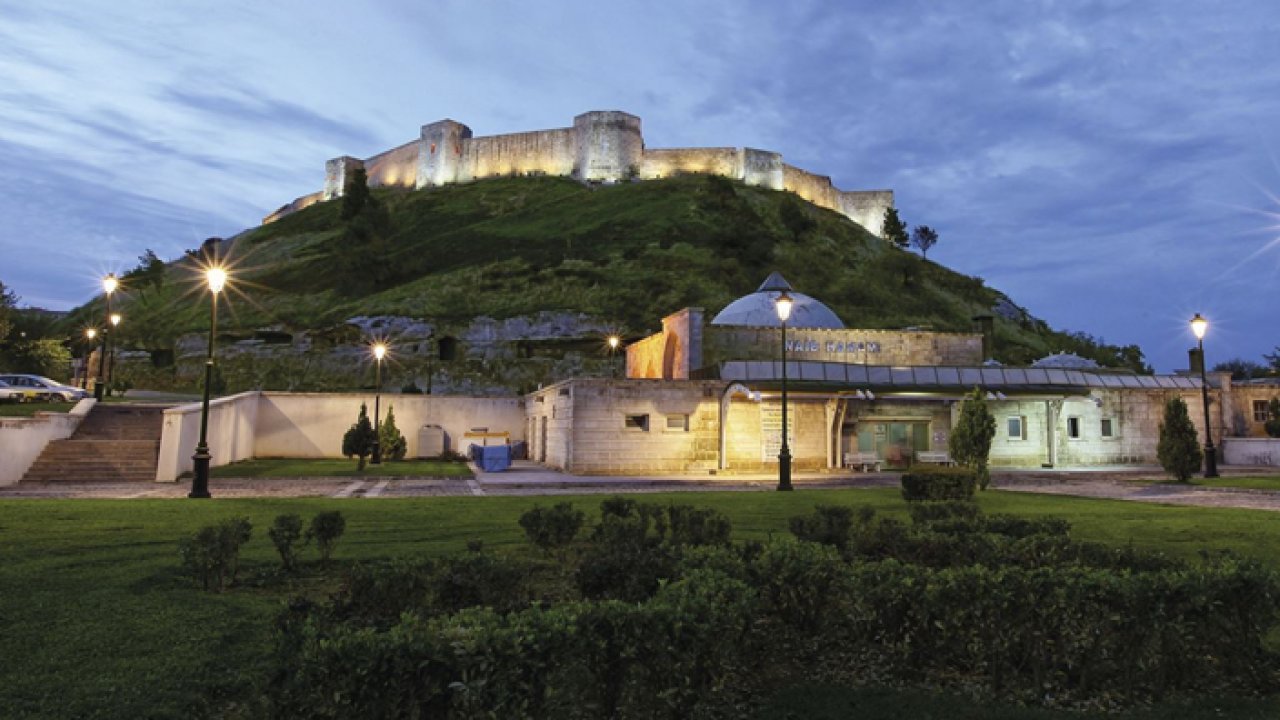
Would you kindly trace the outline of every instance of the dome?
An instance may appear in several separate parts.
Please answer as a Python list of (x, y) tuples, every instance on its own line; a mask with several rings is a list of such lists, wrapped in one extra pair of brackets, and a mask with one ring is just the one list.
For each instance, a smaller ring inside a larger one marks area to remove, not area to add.
[(833, 311), (821, 302), (809, 296), (794, 291), (788, 282), (779, 273), (774, 272), (764, 282), (757, 291), (733, 301), (717, 314), (710, 324), (715, 325), (775, 327), (780, 325), (775, 306), (775, 300), (785, 290), (795, 303), (787, 326), (801, 328), (845, 329), (845, 325)]
[(1099, 368), (1098, 362), (1067, 352), (1061, 352), (1040, 359), (1032, 363), (1031, 367), (1040, 368), (1072, 369), (1081, 370)]

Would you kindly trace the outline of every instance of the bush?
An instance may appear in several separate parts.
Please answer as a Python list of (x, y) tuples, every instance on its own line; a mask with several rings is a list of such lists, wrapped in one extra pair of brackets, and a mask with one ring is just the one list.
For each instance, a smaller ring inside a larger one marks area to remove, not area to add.
[(1179, 397), (1172, 397), (1166, 401), (1163, 420), (1160, 424), (1157, 456), (1163, 468), (1180, 482), (1187, 482), (1193, 473), (1200, 468), (1203, 458), (1199, 443), (1197, 432), (1189, 416), (1185, 402)]
[(527, 606), (532, 598), (529, 589), (529, 566), (502, 556), (480, 552), (469, 552), (445, 558), (435, 565), (429, 584), (431, 612), (449, 613), (475, 607), (488, 607), (501, 612), (510, 612)]
[(302, 537), (302, 518), (296, 514), (287, 514), (277, 516), (267, 533), (281, 558), (283, 569), (287, 571), (292, 571), (296, 568), (298, 553), (297, 543)]
[(978, 476), (974, 470), (966, 467), (954, 467), (912, 466), (901, 478), (902, 492), (903, 498), (909, 502), (932, 501), (951, 501), (971, 499), (974, 494)]
[(378, 434), (381, 460), (400, 461), (404, 460), (407, 450), (406, 440), (396, 426), (393, 408), (389, 403), (386, 417), (379, 427)]
[(227, 585), (235, 582), (238, 571), (239, 549), (250, 539), (252, 526), (246, 517), (232, 517), (216, 525), (211, 525), (200, 529), (192, 536), (181, 541), (179, 545), (179, 552), (185, 567), (201, 585), (204, 590), (222, 591)]
[(838, 506), (818, 505), (812, 515), (792, 517), (789, 522), (791, 532), (798, 539), (832, 546), (842, 551), (848, 547), (853, 520), (853, 508)]
[(308, 541), (315, 540), (320, 555), (322, 567), (327, 568), (330, 559), (337, 542), (345, 530), (345, 520), (340, 511), (325, 511), (317, 514), (312, 520), (308, 528), (306, 536)]
[(976, 521), (982, 513), (977, 504), (970, 499), (964, 500), (922, 500), (909, 503), (908, 510), (913, 522), (918, 525), (927, 525), (955, 521)]
[(342, 453), (346, 458), (358, 457), (358, 470), (364, 470), (366, 459), (372, 453), (375, 436), (374, 430), (369, 420), (366, 405), (362, 402), (357, 421), (344, 434), (342, 442)]
[(549, 509), (537, 506), (520, 516), (519, 523), (531, 542), (546, 551), (564, 547), (574, 540), (585, 521), (585, 513), (574, 508), (570, 502), (560, 503)]
[(1276, 438), (1280, 438), (1280, 398), (1274, 398), (1269, 401), (1267, 408), (1267, 414), (1264, 426), (1265, 431), (1269, 437)]

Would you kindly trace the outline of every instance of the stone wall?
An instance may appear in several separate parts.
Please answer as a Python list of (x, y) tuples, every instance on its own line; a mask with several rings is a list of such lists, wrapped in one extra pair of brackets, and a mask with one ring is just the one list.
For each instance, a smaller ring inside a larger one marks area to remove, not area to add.
[(1280, 397), (1280, 383), (1271, 385), (1232, 384), (1230, 394), (1232, 401), (1226, 423), (1227, 434), (1242, 437), (1266, 438), (1265, 420), (1255, 419), (1253, 406), (1255, 402), (1268, 402), (1272, 399)]
[[(707, 148), (645, 149), (640, 118), (621, 111), (594, 111), (575, 116), (573, 127), (474, 138), (469, 127), (448, 119), (422, 126), (418, 139), (364, 160), (344, 156), (327, 161), (323, 201), (342, 195), (347, 175), (356, 167), (366, 167), (370, 185), (423, 188), (514, 174), (541, 174), (573, 177), (585, 182), (616, 182), (635, 177), (651, 179), (682, 173), (709, 173), (740, 180), (749, 185), (793, 192), (814, 204), (843, 214), (879, 235), (884, 210), (893, 205), (892, 191), (843, 192), (833, 186), (830, 179), (785, 164), (780, 153), (756, 149), (727, 147)], [(266, 217), (264, 224), (305, 206), (295, 201)]]
[(665, 333), (656, 333), (626, 346), (626, 377), (638, 379), (662, 379), (663, 353), (665, 346)]
[(420, 140), (415, 140), (364, 160), (363, 164), (366, 171), (369, 187), (392, 187), (415, 188), (417, 184), (417, 176), (420, 147)]
[(573, 381), (566, 381), (539, 390), (527, 396), (525, 408), (526, 422), (526, 433), (529, 437), (529, 457), (535, 461), (556, 469), (573, 472), (572, 458), (574, 415)]
[(741, 179), (742, 175), (740, 150), (736, 148), (680, 148), (649, 150), (645, 152), (638, 176), (643, 179), (654, 179), (689, 173), (709, 174)]
[(1223, 454), (1224, 464), (1229, 465), (1260, 466), (1280, 467), (1280, 439), (1250, 437), (1252, 438), (1223, 438), (1221, 445)]
[(262, 224), (268, 224), (288, 215), (325, 200), (323, 191), (318, 191), (311, 194), (302, 196), (276, 210), (263, 218)]
[(558, 176), (572, 175), (576, 149), (574, 128), (559, 129), (473, 138), (464, 142), (456, 182), (468, 182), (489, 177), (532, 174)]
[(97, 401), (92, 398), (80, 400), (69, 412), (37, 412), (33, 417), (0, 417), (0, 487), (17, 484), (35, 462), (50, 441), (70, 438)]
[[(788, 360), (822, 361), (878, 365), (927, 366), (934, 365), (976, 366), (982, 363), (982, 336), (977, 334), (916, 331), (796, 328), (788, 330)], [(728, 360), (774, 360), (780, 358), (780, 330), (775, 328), (706, 325), (702, 333), (702, 366), (712, 366)]]

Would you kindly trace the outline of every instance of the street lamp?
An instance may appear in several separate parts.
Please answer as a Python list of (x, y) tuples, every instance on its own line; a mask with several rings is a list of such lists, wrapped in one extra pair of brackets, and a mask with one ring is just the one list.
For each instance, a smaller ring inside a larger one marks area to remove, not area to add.
[(109, 319), (111, 330), (107, 338), (108, 352), (107, 373), (106, 377), (107, 385), (107, 394), (111, 393), (111, 386), (114, 369), (114, 338), (117, 329), (122, 319), (122, 315), (118, 313), (110, 313)]
[(199, 439), (193, 459), (194, 472), (192, 488), (188, 498), (211, 498), (208, 488), (210, 461), (211, 457), (207, 441), (207, 430), (213, 367), (218, 295), (224, 287), (227, 280), (227, 273), (222, 267), (214, 266), (205, 270), (206, 282), (211, 293), (211, 310), (206, 363)]
[(1198, 341), (1198, 349), (1200, 360), (1200, 371), (1202, 383), (1202, 403), (1204, 411), (1205, 431), (1205, 447), (1204, 478), (1214, 478), (1219, 476), (1216, 461), (1216, 451), (1213, 443), (1210, 424), (1209, 399), (1206, 371), (1206, 363), (1203, 345), (1203, 339), (1208, 327), (1208, 322), (1197, 312), (1190, 322), (1191, 328)]
[(375, 399), (374, 436), (371, 465), (381, 465), (380, 429), (380, 406), (381, 372), (382, 361), (387, 352), (387, 345), (379, 341), (373, 345), (373, 353), (376, 361), (375, 380)]
[(781, 324), (782, 389), (782, 425), (781, 446), (779, 454), (779, 478), (778, 491), (792, 491), (791, 474), (791, 456), (788, 440), (787, 362), (786, 341), (786, 324), (795, 301), (784, 291), (775, 300), (775, 308)]
[[(95, 399), (99, 401), (103, 400), (105, 388), (106, 357), (107, 351), (108, 330), (104, 327), (101, 345), (101, 350), (98, 375), (95, 382)], [(120, 284), (113, 272), (107, 275), (102, 282), (105, 299), (105, 314), (109, 325), (111, 314), (111, 296)]]
[(82, 383), (81, 388), (87, 390), (88, 375), (90, 370), (89, 365), (92, 349), (97, 332), (96, 328), (86, 328), (84, 332), (86, 338), (85, 353), (83, 367)]
[(607, 340), (607, 343), (610, 349), (610, 365), (611, 375), (616, 377), (616, 359), (615, 357), (620, 344), (620, 337), (617, 335), (610, 335)]

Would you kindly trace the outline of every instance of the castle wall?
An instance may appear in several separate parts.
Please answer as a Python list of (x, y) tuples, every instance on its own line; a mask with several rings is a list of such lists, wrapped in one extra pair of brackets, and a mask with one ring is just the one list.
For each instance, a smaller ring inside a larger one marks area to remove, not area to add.
[[(946, 365), (955, 366), (974, 366), (982, 363), (982, 336), (977, 334), (886, 330), (789, 328), (787, 338), (789, 346), (788, 359), (793, 360), (836, 362), (877, 365), (914, 366)], [(780, 330), (772, 327), (755, 327), (706, 325), (702, 334), (702, 366), (712, 366), (730, 360), (772, 360), (779, 357)]]
[(542, 174), (556, 176), (568, 176), (572, 174), (577, 151), (574, 128), (557, 129), (472, 138), (463, 142), (456, 182), (467, 182), (488, 177), (518, 174)]
[(317, 191), (317, 192), (302, 196), (285, 205), (263, 218), (262, 224), (267, 224), (324, 200), (324, 191)]
[(398, 147), (373, 156), (363, 161), (366, 172), (368, 185), (372, 187), (390, 186), (395, 187), (415, 188), (419, 161), (420, 140), (413, 140)]
[[(808, 172), (784, 163), (779, 153), (751, 148), (676, 148), (645, 150), (640, 118), (621, 111), (594, 111), (575, 116), (573, 127), (474, 138), (469, 127), (448, 119), (422, 126), (419, 139), (363, 160), (344, 156), (327, 161), (325, 186), (320, 196), (325, 201), (341, 196), (348, 176), (356, 168), (365, 167), (371, 187), (385, 186), (423, 188), (507, 175), (542, 174), (575, 178), (585, 182), (614, 182), (631, 178), (654, 179), (684, 173), (713, 174), (740, 180), (749, 185), (793, 192), (811, 203), (841, 213), (879, 235), (885, 209), (893, 205), (892, 191), (843, 192), (833, 186), (829, 177)], [(301, 198), (264, 218), (267, 223), (306, 206)]]
[(682, 148), (645, 150), (639, 172), (639, 177), (643, 179), (656, 179), (680, 174), (697, 173), (719, 175), (737, 179), (742, 177), (740, 149), (727, 147), (725, 148)]
[(828, 176), (814, 174), (784, 163), (783, 168), (783, 189), (795, 193), (804, 199), (816, 205), (839, 212), (841, 211), (839, 196), (840, 192), (834, 188)]

